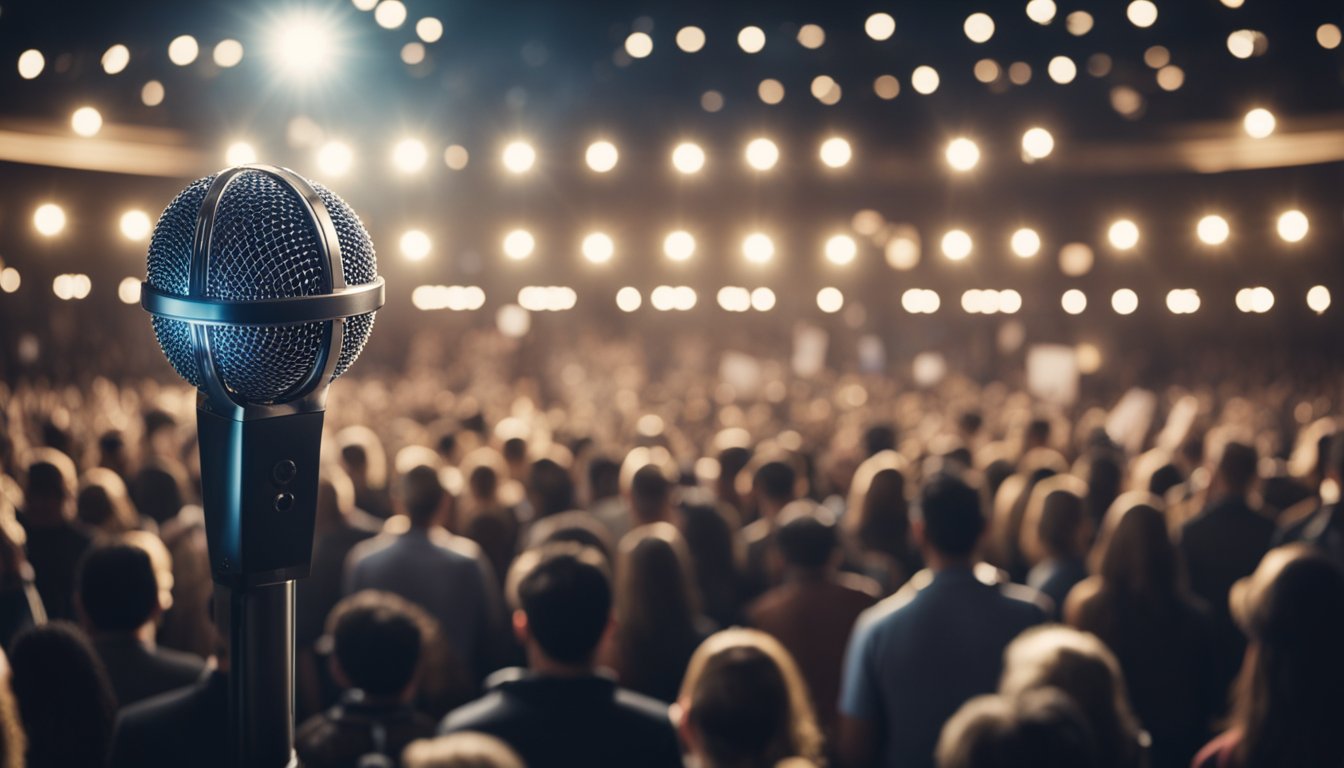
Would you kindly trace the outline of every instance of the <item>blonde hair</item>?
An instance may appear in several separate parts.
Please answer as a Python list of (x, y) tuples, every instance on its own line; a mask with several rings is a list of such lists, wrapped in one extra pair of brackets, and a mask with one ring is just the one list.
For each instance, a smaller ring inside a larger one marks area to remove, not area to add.
[(419, 739), (408, 745), (402, 755), (402, 763), (407, 768), (525, 768), (525, 764), (519, 755), (502, 740), (484, 733), (464, 731), (431, 739)]

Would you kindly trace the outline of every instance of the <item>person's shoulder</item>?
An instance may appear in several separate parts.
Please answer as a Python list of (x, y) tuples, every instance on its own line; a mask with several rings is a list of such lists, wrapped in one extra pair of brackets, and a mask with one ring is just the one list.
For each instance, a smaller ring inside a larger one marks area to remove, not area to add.
[(464, 536), (457, 535), (444, 531), (436, 531), (434, 540), (441, 550), (457, 559), (476, 561), (484, 557), (483, 549), (476, 542)]
[(755, 545), (769, 538), (773, 530), (769, 521), (762, 518), (754, 521), (743, 528), (741, 532), (742, 539), (749, 545)]
[(1039, 590), (1020, 584), (1008, 582), (1000, 585), (998, 591), (1003, 600), (1005, 608), (1024, 620), (1034, 623), (1044, 621), (1046, 617), (1052, 613), (1055, 607), (1052, 600)]
[(666, 703), (626, 688), (616, 687), (613, 696), (617, 711), (621, 713), (629, 720), (659, 731), (671, 728), (671, 722), (668, 716), (669, 707)]
[(858, 602), (875, 603), (881, 594), (881, 588), (878, 582), (872, 577), (858, 573), (842, 572), (834, 580), (835, 593), (846, 599)]
[(354, 545), (347, 557), (347, 562), (353, 565), (357, 565), (374, 558), (394, 546), (400, 537), (386, 532), (376, 534)]
[(862, 612), (857, 619), (854, 630), (855, 636), (866, 638), (889, 627), (898, 626), (914, 614), (912, 609), (921, 593), (928, 585), (928, 579), (920, 579), (917, 574), (895, 593), (877, 602)]
[(1237, 747), (1242, 740), (1240, 731), (1233, 729), (1222, 733), (1214, 738), (1199, 751), (1191, 764), (1193, 768), (1232, 768), (1235, 764), (1233, 756)]
[(443, 734), (469, 730), (485, 730), (510, 718), (511, 712), (505, 693), (499, 690), (491, 690), (482, 696), (451, 711), (438, 724), (438, 733)]
[(121, 710), (118, 720), (118, 729), (135, 730), (141, 731), (160, 727), (175, 720), (199, 698), (200, 692), (198, 686), (192, 685), (153, 696), (125, 707)]
[(165, 647), (159, 646), (154, 649), (153, 656), (160, 665), (180, 673), (184, 676), (190, 677), (192, 682), (203, 673), (206, 665), (205, 660), (195, 654)]
[(1080, 581), (1069, 591), (1061, 608), (1062, 615), (1066, 623), (1077, 625), (1078, 621), (1083, 618), (1083, 614), (1091, 608), (1101, 591), (1102, 581), (1097, 575), (1087, 577)]

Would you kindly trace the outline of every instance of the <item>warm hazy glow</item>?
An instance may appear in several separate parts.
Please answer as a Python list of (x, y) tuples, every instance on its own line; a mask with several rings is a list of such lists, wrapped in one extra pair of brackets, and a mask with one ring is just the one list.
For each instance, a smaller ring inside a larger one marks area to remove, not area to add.
[(627, 37), (624, 44), (624, 47), (627, 54), (636, 59), (641, 59), (647, 57), (652, 53), (654, 45), (651, 37), (647, 34), (643, 32), (634, 32)]
[(696, 244), (695, 237), (685, 230), (675, 230), (666, 235), (663, 242), (663, 252), (668, 259), (677, 262), (684, 262), (688, 260), (694, 255)]
[(902, 295), (901, 301), (903, 309), (912, 314), (931, 314), (937, 312), (941, 303), (939, 295), (933, 290), (913, 288), (905, 291)]
[(772, 260), (775, 253), (775, 247), (770, 237), (764, 233), (756, 232), (745, 237), (742, 244), (742, 252), (747, 261), (756, 264), (763, 264)]
[(993, 37), (995, 29), (994, 21), (988, 14), (981, 12), (976, 12), (967, 17), (963, 26), (964, 32), (968, 39), (975, 43), (984, 43)]
[(227, 148), (225, 154), (226, 163), (231, 166), (242, 165), (256, 162), (258, 158), (256, 150), (250, 143), (243, 141), (239, 141), (230, 144)]
[(144, 85), (141, 91), (141, 98), (142, 102), (145, 106), (154, 107), (162, 103), (165, 97), (165, 90), (163, 85), (157, 80), (151, 80)]
[(336, 30), (331, 19), (315, 11), (299, 9), (289, 13), (274, 24), (270, 33), (267, 49), (268, 55), (277, 70), (283, 77), (300, 82), (309, 80), (328, 69), (336, 55)]
[(117, 44), (108, 48), (102, 56), (101, 63), (106, 74), (115, 75), (125, 70), (130, 61), (130, 52), (126, 45)]
[(194, 62), (199, 54), (199, 45), (196, 39), (189, 35), (182, 35), (173, 39), (169, 44), (168, 53), (170, 61), (174, 64), (180, 66), (187, 66)]
[(1075, 36), (1083, 36), (1090, 32), (1094, 25), (1094, 20), (1091, 14), (1085, 11), (1074, 11), (1067, 16), (1065, 21), (1068, 32)]
[(424, 169), (428, 160), (428, 152), (424, 142), (414, 138), (407, 138), (400, 141), (394, 146), (392, 156), (393, 163), (397, 170), (406, 174), (416, 173)]
[(912, 72), (911, 79), (911, 85), (917, 92), (923, 95), (930, 95), (938, 89), (940, 80), (938, 73), (933, 67), (925, 65), (921, 65)]
[(1290, 210), (1282, 213), (1277, 220), (1277, 231), (1280, 238), (1287, 242), (1294, 243), (1299, 242), (1305, 238), (1309, 230), (1309, 219), (1301, 210)]
[(515, 140), (506, 145), (502, 153), (502, 161), (507, 171), (516, 175), (526, 173), (534, 167), (536, 160), (536, 151), (530, 143), (520, 140)]
[(963, 230), (953, 229), (944, 234), (941, 241), (941, 248), (945, 257), (953, 261), (961, 261), (965, 259), (972, 253), (973, 243), (971, 236)]
[(1140, 230), (1134, 221), (1127, 219), (1120, 219), (1113, 222), (1108, 229), (1108, 240), (1113, 248), (1123, 251), (1130, 250), (1137, 246), (1140, 238)]
[(1041, 25), (1049, 24), (1054, 18), (1057, 12), (1057, 8), (1054, 0), (1030, 0), (1026, 6), (1026, 15), (1033, 21)]
[(643, 303), (642, 296), (639, 290), (630, 286), (626, 286), (617, 291), (616, 300), (617, 307), (627, 313), (637, 311)]
[(215, 64), (222, 68), (231, 68), (240, 64), (244, 56), (244, 48), (241, 42), (233, 39), (226, 39), (221, 41), (215, 46), (212, 57)]
[(1256, 108), (1247, 112), (1243, 120), (1243, 126), (1246, 133), (1253, 138), (1259, 139), (1267, 137), (1274, 132), (1276, 125), (1276, 118), (1269, 110), (1262, 108)]
[(39, 206), (34, 212), (33, 221), (35, 229), (43, 236), (52, 237), (61, 233), (65, 228), (67, 219), (64, 211), (59, 205), (52, 203), (47, 203)]
[(353, 165), (354, 159), (353, 153), (350, 147), (341, 141), (332, 141), (323, 145), (320, 149), (317, 156), (317, 162), (320, 169), (327, 176), (342, 176), (349, 172)]
[(832, 287), (824, 287), (817, 294), (816, 300), (818, 308), (823, 312), (830, 314), (838, 312), (844, 307), (844, 297), (842, 292), (838, 288)]
[(706, 36), (704, 32), (701, 28), (694, 26), (687, 26), (680, 29), (677, 33), (675, 41), (679, 49), (687, 53), (695, 53), (703, 49), (706, 42)]
[(810, 49), (816, 49), (822, 46), (825, 41), (825, 32), (819, 25), (813, 24), (804, 24), (799, 30), (797, 37), (798, 43), (804, 47)]
[(766, 38), (764, 31), (760, 28), (755, 26), (748, 26), (741, 29), (737, 37), (737, 41), (740, 48), (745, 52), (749, 54), (753, 54), (759, 52), (765, 46)]
[(581, 245), (582, 254), (587, 261), (594, 264), (604, 264), (610, 262), (614, 255), (614, 242), (610, 236), (601, 232), (594, 232), (585, 236)]
[(510, 259), (516, 261), (525, 259), (532, 255), (535, 249), (535, 240), (532, 234), (524, 229), (514, 229), (506, 234), (503, 240), (503, 252)]
[(784, 99), (785, 93), (785, 88), (781, 82), (772, 78), (768, 78), (761, 81), (758, 86), (758, 96), (764, 104), (775, 105), (779, 103)]
[(444, 32), (444, 27), (441, 21), (434, 17), (424, 17), (418, 21), (415, 28), (417, 36), (425, 43), (431, 44), (440, 40)]
[(770, 288), (764, 287), (759, 287), (751, 291), (750, 298), (752, 308), (761, 312), (766, 312), (772, 310), (776, 304), (776, 295)]
[(875, 78), (873, 87), (874, 92), (880, 99), (889, 100), (896, 98), (899, 94), (900, 90), (900, 85), (899, 81), (895, 76), (887, 74)]
[(1201, 301), (1196, 289), (1173, 289), (1166, 295), (1166, 305), (1169, 311), (1174, 314), (1191, 314), (1197, 311), (1201, 305)]
[(826, 259), (831, 263), (838, 266), (844, 266), (853, 262), (857, 255), (857, 244), (853, 237), (842, 234), (838, 234), (831, 237), (826, 241), (824, 250)]
[(1095, 260), (1092, 248), (1086, 244), (1077, 242), (1067, 244), (1061, 248), (1059, 255), (1059, 265), (1062, 273), (1071, 277), (1077, 277), (1087, 274), (1092, 268)]
[(947, 162), (953, 169), (959, 172), (966, 172), (972, 170), (978, 163), (980, 159), (980, 151), (977, 144), (969, 138), (959, 136), (948, 143), (945, 153)]
[(1103, 360), (1101, 353), (1098, 347), (1090, 343), (1081, 343), (1075, 347), (1075, 357), (1079, 372), (1083, 374), (1094, 374), (1101, 368)]
[(407, 17), (407, 10), (404, 4), (399, 0), (382, 0), (374, 10), (375, 21), (380, 26), (386, 29), (394, 29), (400, 27), (405, 21)]
[(425, 60), (427, 53), (424, 44), (417, 41), (405, 44), (401, 50), (401, 60), (408, 65), (413, 66), (421, 64)]
[(884, 256), (887, 263), (891, 268), (901, 271), (907, 271), (916, 267), (920, 259), (921, 244), (918, 231), (915, 227), (907, 225), (900, 225), (895, 228), (885, 246), (884, 251)]
[(1150, 0), (1132, 0), (1127, 9), (1127, 17), (1134, 26), (1141, 28), (1151, 27), (1156, 21), (1158, 16), (1157, 6)]
[(21, 53), (17, 61), (17, 69), (21, 78), (27, 80), (34, 79), (40, 75), (45, 66), (45, 58), (41, 52), (35, 49), (29, 49)]
[(91, 290), (91, 280), (87, 275), (80, 273), (60, 274), (53, 279), (52, 286), (53, 293), (61, 300), (81, 300), (87, 297)]
[(1227, 49), (1233, 56), (1239, 59), (1248, 59), (1256, 54), (1259, 33), (1248, 29), (1240, 29), (1229, 34), (1226, 40)]
[(779, 159), (779, 150), (774, 142), (766, 138), (756, 138), (748, 143), (745, 149), (745, 160), (754, 170), (763, 171), (772, 169), (777, 163)]
[(973, 69), (973, 73), (978, 82), (987, 84), (992, 83), (999, 79), (1002, 74), (1002, 70), (999, 64), (992, 59), (986, 58), (977, 61)]
[(1160, 88), (1168, 92), (1172, 92), (1181, 88), (1185, 80), (1185, 75), (1184, 70), (1177, 66), (1173, 65), (1168, 65), (1161, 68), (1157, 73), (1156, 80)]
[(1071, 58), (1064, 56), (1055, 56), (1050, 61), (1047, 68), (1047, 72), (1053, 81), (1060, 84), (1067, 84), (1071, 82), (1076, 78), (1077, 72), (1077, 67), (1075, 63)]
[(120, 233), (127, 239), (136, 242), (144, 241), (149, 237), (152, 227), (151, 219), (145, 211), (133, 209), (123, 213), (119, 220)]
[(894, 34), (896, 23), (892, 15), (882, 12), (871, 14), (865, 21), (865, 32), (872, 39), (878, 41), (884, 41), (888, 39)]
[(4, 267), (0, 272), (0, 291), (7, 293), (13, 293), (17, 291), (21, 285), (21, 275), (18, 270), (12, 267)]
[(1039, 234), (1033, 229), (1024, 227), (1015, 231), (1011, 237), (1010, 243), (1013, 253), (1020, 258), (1030, 258), (1036, 256), (1040, 251), (1042, 244)]
[(746, 288), (737, 286), (725, 286), (717, 292), (717, 301), (720, 307), (726, 311), (733, 312), (747, 312), (751, 307), (751, 293)]
[(1306, 301), (1309, 309), (1318, 314), (1324, 313), (1331, 306), (1331, 292), (1325, 285), (1316, 285), (1309, 289), (1306, 296)]
[(118, 297), (121, 302), (129, 305), (138, 303), (140, 299), (142, 285), (141, 280), (135, 277), (126, 277), (118, 284)]
[(1064, 292), (1061, 297), (1061, 305), (1065, 312), (1071, 315), (1078, 315), (1085, 311), (1087, 306), (1087, 297), (1080, 289), (1069, 289)]
[(1112, 308), (1117, 314), (1128, 315), (1136, 311), (1138, 306), (1138, 295), (1131, 289), (1123, 288), (1115, 291), (1112, 295)]
[(1200, 241), (1209, 245), (1220, 245), (1226, 242), (1230, 235), (1230, 226), (1224, 217), (1214, 214), (1203, 216), (1197, 223), (1196, 234)]
[(1316, 33), (1316, 40), (1321, 47), (1328, 50), (1332, 50), (1338, 48), (1344, 39), (1344, 35), (1338, 25), (1331, 23), (1325, 23), (1318, 27)]
[(1023, 151), (1028, 158), (1035, 160), (1044, 158), (1050, 155), (1054, 148), (1054, 139), (1052, 135), (1047, 129), (1040, 127), (1033, 127), (1024, 132), (1022, 139)]
[(93, 137), (102, 129), (103, 121), (100, 111), (88, 105), (77, 109), (73, 113), (71, 119), (71, 126), (75, 133), (84, 137)]
[(598, 173), (608, 173), (616, 167), (619, 157), (619, 153), (616, 147), (612, 142), (605, 140), (598, 140), (589, 145), (585, 154), (585, 161), (590, 169)]
[(820, 75), (812, 79), (809, 90), (815, 99), (828, 106), (838, 103), (842, 95), (842, 90), (839, 84), (829, 75)]
[(850, 144), (846, 139), (839, 137), (831, 137), (822, 142), (819, 151), (820, 160), (829, 168), (839, 168), (848, 164), (852, 157), (852, 149)]
[(431, 253), (432, 245), (430, 237), (423, 231), (415, 229), (404, 231), (399, 241), (400, 250), (404, 258), (412, 262), (421, 262)]
[(697, 173), (704, 168), (706, 161), (705, 151), (698, 145), (692, 142), (684, 142), (677, 145), (674, 150), (671, 158), (673, 166), (678, 172), (688, 175)]
[(412, 305), (423, 311), (430, 311), (446, 309), (452, 311), (473, 311), (481, 308), (485, 302), (485, 292), (478, 286), (446, 285), (421, 285), (412, 290)]

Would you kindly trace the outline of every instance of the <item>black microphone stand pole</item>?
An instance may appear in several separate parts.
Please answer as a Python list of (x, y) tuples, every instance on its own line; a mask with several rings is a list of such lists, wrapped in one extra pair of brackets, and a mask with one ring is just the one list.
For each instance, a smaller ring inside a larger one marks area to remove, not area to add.
[(294, 580), (281, 583), (235, 589), (221, 586), (218, 591), (228, 602), (230, 668), (229, 675), (229, 724), (234, 757), (232, 764), (238, 768), (297, 767), (297, 759), (292, 748), (294, 732)]

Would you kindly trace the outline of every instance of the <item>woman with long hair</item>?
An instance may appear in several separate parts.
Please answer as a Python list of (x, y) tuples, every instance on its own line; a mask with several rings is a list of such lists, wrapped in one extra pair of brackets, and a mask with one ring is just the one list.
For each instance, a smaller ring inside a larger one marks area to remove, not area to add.
[(27, 630), (16, 638), (10, 654), (13, 671), (11, 683), (27, 739), (27, 768), (102, 768), (107, 759), (117, 705), (106, 673), (88, 641), (76, 626), (67, 622), (58, 621)]
[(1131, 492), (1118, 497), (1105, 516), (1098, 539), (1091, 554), (1091, 576), (1078, 584), (1066, 599), (1064, 614), (1067, 624), (1099, 636), (1119, 660), (1136, 714), (1151, 735), (1153, 768), (1184, 767), (1208, 737), (1211, 719), (1224, 692), (1218, 691), (1209, 651), (1211, 632), (1206, 609), (1190, 597), (1183, 583), (1177, 551), (1169, 538), (1161, 501), (1147, 493)]
[(1250, 641), (1235, 689), (1230, 728), (1204, 748), (1195, 761), (1195, 768), (1335, 768), (1344, 765), (1344, 696), (1344, 653), (1344, 571), (1309, 547), (1292, 545), (1268, 552), (1253, 575), (1238, 582), (1230, 595), (1230, 609)]
[(912, 575), (923, 567), (922, 559), (910, 536), (909, 505), (906, 490), (907, 461), (893, 450), (884, 450), (866, 459), (855, 471), (842, 524), (851, 563), (864, 573), (877, 579), (885, 592), (893, 592)]
[(694, 653), (673, 712), (689, 752), (696, 757), (701, 768), (772, 768), (786, 761), (800, 759), (810, 766), (823, 764), (822, 740), (803, 678), (790, 655), (773, 637), (756, 630), (736, 628), (714, 633)]

